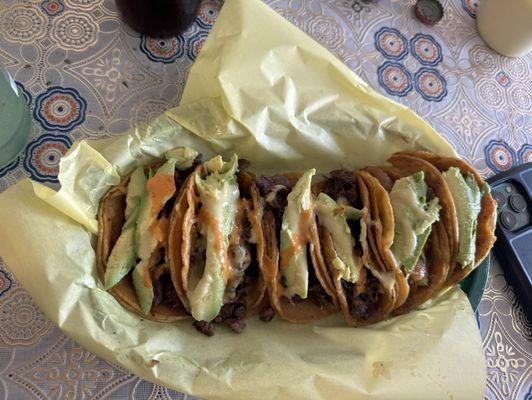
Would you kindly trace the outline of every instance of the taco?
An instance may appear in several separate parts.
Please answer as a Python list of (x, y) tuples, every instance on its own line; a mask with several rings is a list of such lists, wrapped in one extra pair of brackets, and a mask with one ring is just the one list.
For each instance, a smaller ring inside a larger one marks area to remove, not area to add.
[(266, 290), (266, 285), (257, 261), (257, 238), (259, 227), (257, 215), (257, 205), (252, 196), (253, 177), (245, 172), (238, 173), (238, 158), (234, 154), (230, 161), (225, 162), (218, 156), (197, 167), (195, 171), (189, 176), (180, 195), (175, 204), (171, 215), (169, 239), (169, 261), (172, 279), (177, 292), (183, 304), (195, 320), (194, 325), (201, 332), (208, 335), (214, 334), (214, 323), (227, 324), (233, 331), (240, 333), (245, 327), (244, 319), (258, 312), (263, 305), (263, 300)]
[(183, 319), (189, 317), (172, 284), (169, 267), (166, 258), (168, 225), (171, 205), (177, 196), (178, 190), (200, 159), (198, 153), (190, 149), (180, 148), (166, 153), (167, 162), (138, 167), (130, 174), (124, 177), (119, 185), (111, 189), (101, 200), (98, 213), (99, 231), (96, 254), (99, 274), (105, 288), (126, 308), (148, 319), (165, 322)]
[(427, 161), (436, 167), (441, 173), (450, 190), (457, 218), (457, 239), (452, 256), (451, 270), (450, 270), (444, 286), (451, 286), (461, 281), (488, 255), (496, 239), (495, 235), (496, 213), (497, 205), (490, 193), (489, 186), (471, 166), (458, 158), (446, 157), (423, 151), (415, 151), (402, 154)]
[(327, 272), (319, 241), (310, 182), (316, 170), (310, 170), (303, 173), (294, 173), (265, 177), (257, 177), (255, 181), (260, 197), (260, 218), (264, 245), (259, 256), (259, 263), (262, 267), (266, 278), (271, 305), (282, 318), (292, 322), (303, 323), (322, 318), (335, 313), (338, 309), (334, 285)]
[(457, 223), (451, 195), (443, 178), (437, 169), (427, 162), (404, 155), (394, 155), (389, 161), (394, 167), (369, 167), (365, 169), (374, 176), (388, 193), (389, 202), (392, 210), (394, 225), (388, 229), (389, 240), (384, 248), (381, 242), (378, 247), (388, 263), (399, 269), (407, 280), (409, 287), (409, 294), (403, 305), (396, 306), (395, 315), (405, 313), (429, 299), (433, 294), (441, 289), (447, 277), (450, 266), (450, 254), (453, 244), (455, 229)]
[(316, 194), (316, 209), (319, 238), (325, 264), (334, 286), (339, 305), (348, 324), (352, 326), (366, 325), (385, 319), (393, 309), (395, 302), (395, 274), (385, 269), (385, 265), (377, 260), (368, 243), (368, 234), (369, 194), (364, 182), (358, 180), (355, 172), (344, 170), (337, 170), (332, 172), (313, 187)]

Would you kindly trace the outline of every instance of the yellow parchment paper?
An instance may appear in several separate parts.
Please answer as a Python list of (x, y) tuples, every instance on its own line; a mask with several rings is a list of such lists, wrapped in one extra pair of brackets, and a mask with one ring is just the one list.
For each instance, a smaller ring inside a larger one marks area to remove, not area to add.
[(60, 163), (61, 190), (57, 193), (41, 185), (25, 180), (0, 195), (0, 256), (44, 311), (63, 331), (95, 354), (121, 365), (144, 378), (199, 397), (221, 399), (482, 399), (485, 385), (485, 366), (479, 332), (467, 298), (457, 287), (438, 297), (432, 307), (365, 328), (347, 328), (339, 315), (312, 325), (295, 325), (276, 320), (268, 324), (252, 319), (241, 336), (219, 327), (214, 338), (207, 338), (195, 331), (189, 320), (171, 325), (146, 321), (124, 310), (103, 288), (97, 275), (93, 245), (97, 226), (95, 218), (100, 197), (135, 165), (160, 157), (167, 149), (189, 145), (209, 156), (218, 153), (228, 156), (232, 151), (252, 161), (256, 172), (298, 170), (312, 166), (323, 172), (340, 166), (351, 168), (384, 162), (388, 155), (399, 150), (422, 148), (445, 154), (455, 154), (450, 145), (412, 111), (379, 95), (327, 51), (258, 0), (228, 0), (190, 73), (181, 105), (115, 139), (76, 143)]

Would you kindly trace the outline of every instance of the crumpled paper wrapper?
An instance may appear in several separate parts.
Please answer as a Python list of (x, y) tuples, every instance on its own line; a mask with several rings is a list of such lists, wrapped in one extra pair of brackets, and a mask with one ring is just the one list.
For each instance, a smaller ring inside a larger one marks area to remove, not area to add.
[(181, 105), (118, 138), (76, 143), (60, 163), (60, 192), (25, 180), (0, 195), (0, 256), (46, 314), (69, 336), (97, 355), (125, 367), (141, 377), (196, 396), (217, 399), (482, 399), (485, 385), (485, 365), (478, 328), (466, 296), (456, 287), (435, 299), (432, 307), (364, 328), (347, 328), (339, 315), (311, 325), (296, 325), (277, 320), (267, 324), (253, 318), (240, 336), (220, 327), (213, 339), (197, 333), (188, 321), (168, 325), (147, 321), (124, 310), (101, 286), (96, 270), (93, 233), (97, 233), (96, 213), (100, 197), (134, 166), (158, 158), (168, 149), (186, 145), (198, 149), (207, 157), (217, 153), (227, 156), (234, 152), (252, 161), (256, 172), (299, 170), (312, 166), (323, 172), (339, 167), (354, 168), (383, 162), (394, 151), (421, 148), (444, 154), (455, 154), (450, 145), (412, 111), (379, 95), (335, 57), (258, 0), (227, 0), (199, 58), (191, 70)]

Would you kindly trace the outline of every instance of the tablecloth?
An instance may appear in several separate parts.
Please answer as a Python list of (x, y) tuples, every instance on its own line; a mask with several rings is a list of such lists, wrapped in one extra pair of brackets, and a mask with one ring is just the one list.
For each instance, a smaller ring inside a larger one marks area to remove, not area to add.
[[(113, 136), (155, 116), (179, 102), (189, 69), (200, 50), (223, 4), (221, 0), (204, 0), (193, 27), (177, 37), (159, 39), (137, 34), (120, 22), (113, 0), (2, 0), (0, 4), (0, 60), (14, 77), (29, 103), (35, 122), (32, 137), (25, 149), (13, 162), (0, 168), (0, 192), (25, 176), (54, 186), (60, 158), (77, 139)], [(422, 116), (452, 143), (460, 154), (486, 177), (532, 160), (532, 55), (513, 59), (502, 57), (486, 47), (476, 31), (475, 16), (478, 0), (443, 0), (445, 16), (437, 26), (428, 27), (416, 21), (413, 11), (414, 0), (266, 0), (269, 5), (331, 51), (378, 91), (410, 107)], [(29, 295), (16, 281), (0, 258), (0, 399), (103, 399), (118, 398), (179, 399), (187, 396), (139, 379), (121, 368), (96, 357), (65, 336), (46, 319)], [(532, 399), (532, 327), (497, 261), (493, 257), (488, 283), (477, 312), (488, 368), (486, 399)]]

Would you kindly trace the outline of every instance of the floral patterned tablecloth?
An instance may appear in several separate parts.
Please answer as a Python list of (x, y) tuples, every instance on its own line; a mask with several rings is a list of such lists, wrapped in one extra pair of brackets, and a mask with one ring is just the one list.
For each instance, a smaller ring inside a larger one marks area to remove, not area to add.
[[(222, 5), (219, 0), (204, 0), (195, 24), (184, 34), (170, 39), (152, 39), (135, 33), (120, 23), (113, 0), (1, 0), (0, 5), (0, 60), (13, 75), (26, 96), (35, 120), (33, 135), (22, 154), (10, 164), (0, 168), (0, 192), (26, 176), (41, 182), (56, 183), (59, 159), (77, 139), (112, 136), (153, 117), (179, 102), (189, 68), (199, 52)], [(512, 59), (501, 57), (486, 47), (478, 35), (475, 24), (476, 0), (444, 0), (445, 18), (433, 28), (420, 24), (413, 16), (413, 0), (266, 0), (273, 8), (330, 50), (378, 91), (410, 107), (425, 118), (452, 143), (460, 154), (486, 176), (532, 160), (532, 55)], [(0, 258), (0, 399), (50, 399), (127, 398), (172, 399), (186, 396), (139, 379), (125, 370), (96, 357), (66, 337), (46, 319), (27, 293), (16, 281)], [(486, 399), (532, 399), (532, 327), (496, 260), (491, 265), (489, 280), (477, 313), (488, 369)]]

